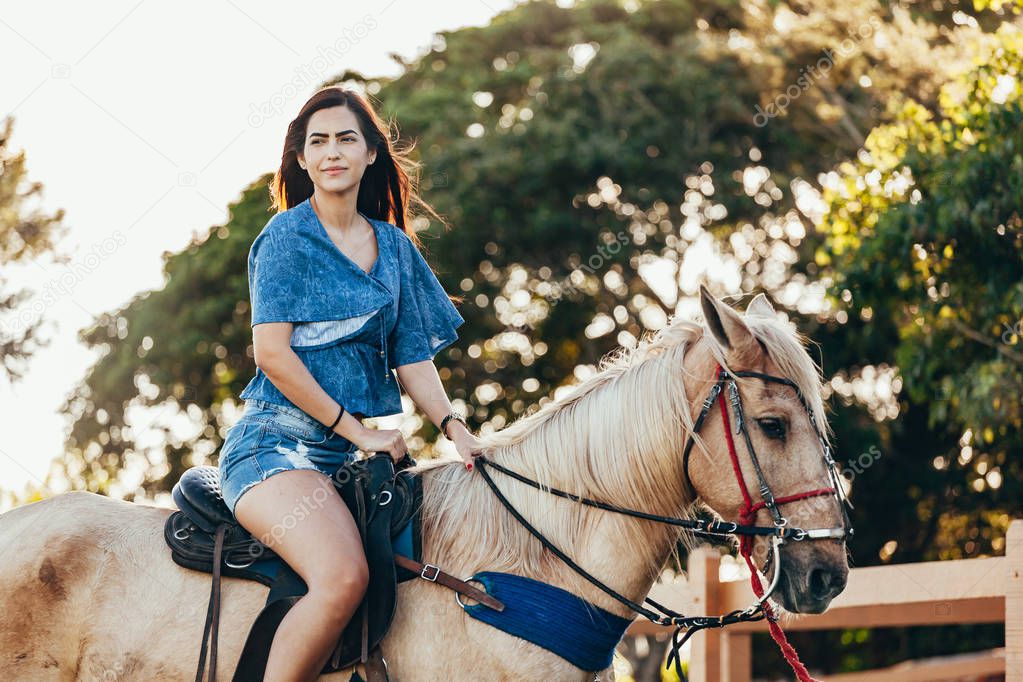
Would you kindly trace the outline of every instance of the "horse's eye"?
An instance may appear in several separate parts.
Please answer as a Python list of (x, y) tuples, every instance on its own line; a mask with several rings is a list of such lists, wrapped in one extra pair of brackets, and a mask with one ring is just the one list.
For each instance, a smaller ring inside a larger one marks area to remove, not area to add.
[(783, 420), (775, 417), (759, 418), (757, 421), (758, 425), (767, 437), (776, 440), (784, 440), (786, 435), (786, 428)]

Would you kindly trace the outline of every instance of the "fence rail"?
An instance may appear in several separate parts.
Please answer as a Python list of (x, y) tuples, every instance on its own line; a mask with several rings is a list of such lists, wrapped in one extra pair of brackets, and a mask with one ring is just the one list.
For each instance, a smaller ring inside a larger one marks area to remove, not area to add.
[[(792, 617), (781, 622), (785, 631), (956, 624), (1005, 623), (1005, 649), (931, 662), (908, 662), (888, 669), (830, 676), (832, 682), (933, 681), (1005, 673), (1007, 682), (1023, 682), (1023, 519), (1011, 522), (1006, 539), (1006, 555), (1002, 557), (892, 565), (851, 569), (846, 589), (833, 602), (825, 614)], [(687, 579), (667, 585), (657, 583), (649, 596), (661, 603), (687, 614), (717, 614), (744, 608), (756, 600), (747, 580), (719, 581), (720, 555), (712, 549), (700, 548), (690, 555)], [(689, 668), (692, 682), (750, 682), (752, 675), (752, 633), (768, 631), (765, 621), (733, 625), (725, 629), (703, 631), (694, 637)], [(666, 629), (648, 622), (635, 622), (627, 634), (662, 634)]]

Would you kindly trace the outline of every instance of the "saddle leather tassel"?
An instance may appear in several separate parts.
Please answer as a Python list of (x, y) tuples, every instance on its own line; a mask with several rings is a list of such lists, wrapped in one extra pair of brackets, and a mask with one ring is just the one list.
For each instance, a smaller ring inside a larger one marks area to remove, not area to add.
[(216, 682), (216, 669), (220, 603), (221, 563), (225, 536), (228, 526), (222, 523), (217, 527), (214, 548), (211, 592), (206, 619), (204, 626), (203, 638), (196, 676), (196, 682), (202, 682), (208, 645), (210, 656), (209, 675), (208, 682)]
[[(364, 600), (360, 606), (362, 621), (361, 661), (364, 665), (368, 659), (369, 619), (369, 611), (368, 606)], [(365, 540), (367, 529), (367, 524), (368, 512), (362, 486), (358, 486), (355, 490), (359, 515), (359, 526), (360, 536)]]

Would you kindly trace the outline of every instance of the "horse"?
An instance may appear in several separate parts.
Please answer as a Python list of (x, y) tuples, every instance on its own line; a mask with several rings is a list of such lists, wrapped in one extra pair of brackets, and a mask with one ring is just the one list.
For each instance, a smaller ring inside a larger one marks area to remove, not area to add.
[[(734, 521), (742, 508), (736, 473), (753, 482), (758, 465), (774, 491), (782, 494), (834, 484), (821, 462), (821, 431), (829, 439), (820, 369), (805, 350), (806, 339), (759, 293), (741, 314), (700, 287), (702, 322), (676, 317), (634, 345), (611, 350), (573, 391), (483, 437), (485, 457), (553, 488), (599, 500), (625, 502), (645, 513), (689, 518), (702, 508), (724, 521)], [(0, 517), (0, 680), (182, 680), (194, 676), (209, 590), (209, 576), (174, 564), (161, 532), (171, 510), (75, 490), (12, 509)], [(422, 461), (412, 469), (423, 478), (423, 559), (461, 578), (482, 571), (501, 571), (536, 579), (567, 590), (616, 615), (631, 619), (631, 611), (567, 567), (510, 515), (475, 469), (468, 472), (459, 460)], [(399, 584), (397, 611), (382, 647), (391, 678), (403, 682), (493, 679), (613, 680), (613, 669), (585, 672), (554, 653), (468, 616), (446, 588), (418, 579)], [(506, 498), (532, 525), (591, 574), (633, 601), (642, 600), (679, 546), (694, 547), (696, 538), (678, 528), (581, 505), (503, 476), (494, 478)], [(779, 561), (769, 567), (767, 538), (754, 540), (756, 567), (777, 577), (775, 600), (786, 614), (821, 613), (845, 585), (848, 567), (845, 539), (783, 544)], [(789, 378), (802, 394), (750, 378), (738, 380), (742, 403), (760, 462), (741, 456), (735, 472), (725, 447), (724, 415), (712, 411), (696, 436), (693, 416), (714, 383), (717, 366), (731, 372), (754, 371)], [(223, 578), (218, 675), (227, 680), (233, 672), (249, 628), (265, 602), (269, 589), (256, 581)], [(840, 505), (817, 498), (786, 503), (788, 517), (823, 527), (840, 523)], [(697, 440), (686, 479), (681, 453), (690, 435)], [(336, 682), (350, 680), (351, 669), (318, 677)], [(757, 524), (772, 523), (766, 508), (758, 510)]]

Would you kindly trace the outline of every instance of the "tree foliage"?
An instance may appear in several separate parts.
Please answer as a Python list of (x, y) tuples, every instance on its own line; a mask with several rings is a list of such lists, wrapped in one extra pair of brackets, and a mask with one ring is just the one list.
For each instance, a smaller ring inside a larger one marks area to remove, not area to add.
[(53, 252), (55, 244), (65, 231), (61, 224), (64, 214), (61, 210), (50, 216), (33, 203), (33, 198), (38, 199), (43, 187), (41, 182), (28, 182), (25, 152), (12, 153), (8, 147), (13, 129), (13, 119), (7, 117), (0, 132), (0, 376), (11, 382), (21, 378), (33, 354), (49, 342), (44, 333), (44, 313), (55, 295), (54, 291), (35, 292), (25, 288), (10, 289), (8, 275), (12, 269), (47, 258), (62, 263), (66, 258)]
[[(1023, 33), (1008, 25), (977, 47), (975, 66), (943, 86), (936, 114), (911, 99), (899, 103), (894, 121), (873, 129), (857, 159), (842, 164), (828, 179), (824, 196), (829, 207), (824, 222), (829, 237), (816, 256), (832, 280), (831, 291), (850, 318), (862, 321), (848, 329), (851, 344), (870, 347), (869, 361), (898, 368), (901, 408), (912, 414), (913, 439), (923, 432), (938, 440), (925, 449), (907, 441), (894, 453), (922, 477), (905, 508), (931, 530), (919, 539), (930, 549), (926, 558), (967, 556), (1001, 550), (1009, 513), (1020, 513), (1023, 496), (1023, 435), (1019, 397), (1023, 390), (1023, 223), (1023, 110), (1018, 82), (1023, 64)], [(885, 486), (885, 495), (898, 491)]]

